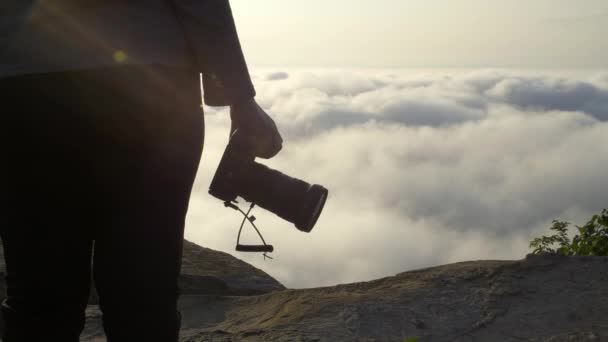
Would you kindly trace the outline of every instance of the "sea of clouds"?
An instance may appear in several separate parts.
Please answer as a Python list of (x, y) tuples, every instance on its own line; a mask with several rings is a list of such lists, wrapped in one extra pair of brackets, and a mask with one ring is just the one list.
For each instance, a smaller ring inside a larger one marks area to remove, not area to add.
[[(547, 233), (552, 219), (569, 220), (579, 224), (608, 205), (608, 72), (594, 72), (483, 70), (390, 70), (261, 69), (253, 71), (258, 101), (275, 119), (285, 141), (283, 151), (274, 159), (263, 162), (290, 175), (324, 185), (330, 189), (330, 197), (318, 224), (310, 234), (299, 232), (293, 226), (271, 214), (258, 210), (255, 214), (267, 240), (275, 246), (274, 260), (265, 261), (261, 256), (234, 252), (239, 216), (206, 193), (227, 141), (230, 121), (227, 108), (206, 108), (206, 138), (201, 167), (195, 186), (187, 222), (186, 238), (207, 247), (229, 252), (264, 270), (289, 287), (298, 288), (368, 280), (418, 268), (459, 261), (485, 259), (521, 259), (529, 252), (528, 243), (532, 238)], [(248, 242), (257, 243), (257, 237), (249, 230), (244, 237)]]

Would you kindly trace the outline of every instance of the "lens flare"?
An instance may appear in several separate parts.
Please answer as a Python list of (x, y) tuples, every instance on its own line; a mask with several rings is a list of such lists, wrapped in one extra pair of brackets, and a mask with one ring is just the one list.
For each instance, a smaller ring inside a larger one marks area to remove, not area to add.
[(125, 62), (128, 58), (128, 57), (127, 53), (122, 50), (118, 50), (114, 52), (113, 57), (114, 61), (118, 64), (121, 64)]

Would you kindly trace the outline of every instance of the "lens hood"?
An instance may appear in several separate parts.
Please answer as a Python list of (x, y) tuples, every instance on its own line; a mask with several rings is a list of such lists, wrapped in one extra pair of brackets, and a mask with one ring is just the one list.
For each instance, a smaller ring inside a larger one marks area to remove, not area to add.
[(305, 195), (299, 217), (294, 223), (297, 229), (304, 232), (310, 232), (315, 225), (324, 207), (328, 194), (328, 190), (324, 187), (315, 183), (308, 190)]

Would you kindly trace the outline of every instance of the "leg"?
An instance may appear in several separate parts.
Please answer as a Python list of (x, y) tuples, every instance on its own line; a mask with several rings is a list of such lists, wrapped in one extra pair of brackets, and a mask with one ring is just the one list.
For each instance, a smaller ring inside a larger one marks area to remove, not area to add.
[(32, 238), (33, 234), (3, 234), (3, 243), (7, 265), (8, 296), (2, 307), (5, 324), (3, 341), (7, 342), (46, 341), (56, 341), (77, 342), (85, 323), (84, 311), (88, 302), (90, 275), (90, 244), (73, 237), (61, 241), (57, 240), (55, 234), (36, 233), (41, 239)]
[(107, 214), (102, 226), (95, 234), (94, 277), (100, 300), (106, 334), (110, 342), (135, 341), (166, 342), (177, 341), (179, 329), (179, 314), (177, 310), (178, 288), (177, 283), (181, 265), (184, 224), (190, 193), (202, 151), (203, 128), (199, 76), (196, 72), (150, 69), (146, 73), (134, 72), (119, 74), (111, 81), (116, 83), (111, 93), (112, 104), (104, 110), (108, 119), (99, 125), (106, 128), (99, 140), (103, 142), (95, 152), (104, 171), (99, 173), (100, 191), (104, 190), (103, 209)]
[(81, 156), (86, 145), (86, 133), (80, 116), (68, 106), (64, 106), (59, 95), (72, 92), (61, 74), (32, 76), (0, 81), (3, 112), (0, 118), (1, 184), (0, 233), (4, 247), (7, 270), (7, 297), (2, 307), (6, 324), (2, 339), (6, 342), (19, 341), (77, 341), (84, 324), (84, 315), (89, 293), (92, 236), (88, 228), (92, 222), (90, 216), (90, 183), (88, 166)]

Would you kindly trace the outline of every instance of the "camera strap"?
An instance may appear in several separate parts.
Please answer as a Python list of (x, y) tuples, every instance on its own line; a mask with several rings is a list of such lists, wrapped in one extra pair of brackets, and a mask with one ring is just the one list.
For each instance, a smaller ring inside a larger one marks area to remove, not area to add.
[[(252, 210), (255, 206), (255, 203), (251, 203), (250, 207), (246, 213), (233, 203), (229, 201), (224, 202), (225, 207), (229, 207), (240, 212), (244, 217), (241, 223), (237, 237), (236, 247), (236, 251), (245, 252), (259, 252), (263, 253), (264, 258), (274, 259), (266, 254), (274, 252), (274, 246), (267, 244), (261, 233), (257, 227), (254, 222), (256, 219), (254, 215), (249, 215)], [(262, 241), (263, 245), (244, 245), (240, 244), (240, 239), (242, 231), (246, 221), (250, 223), (255, 230)]]

